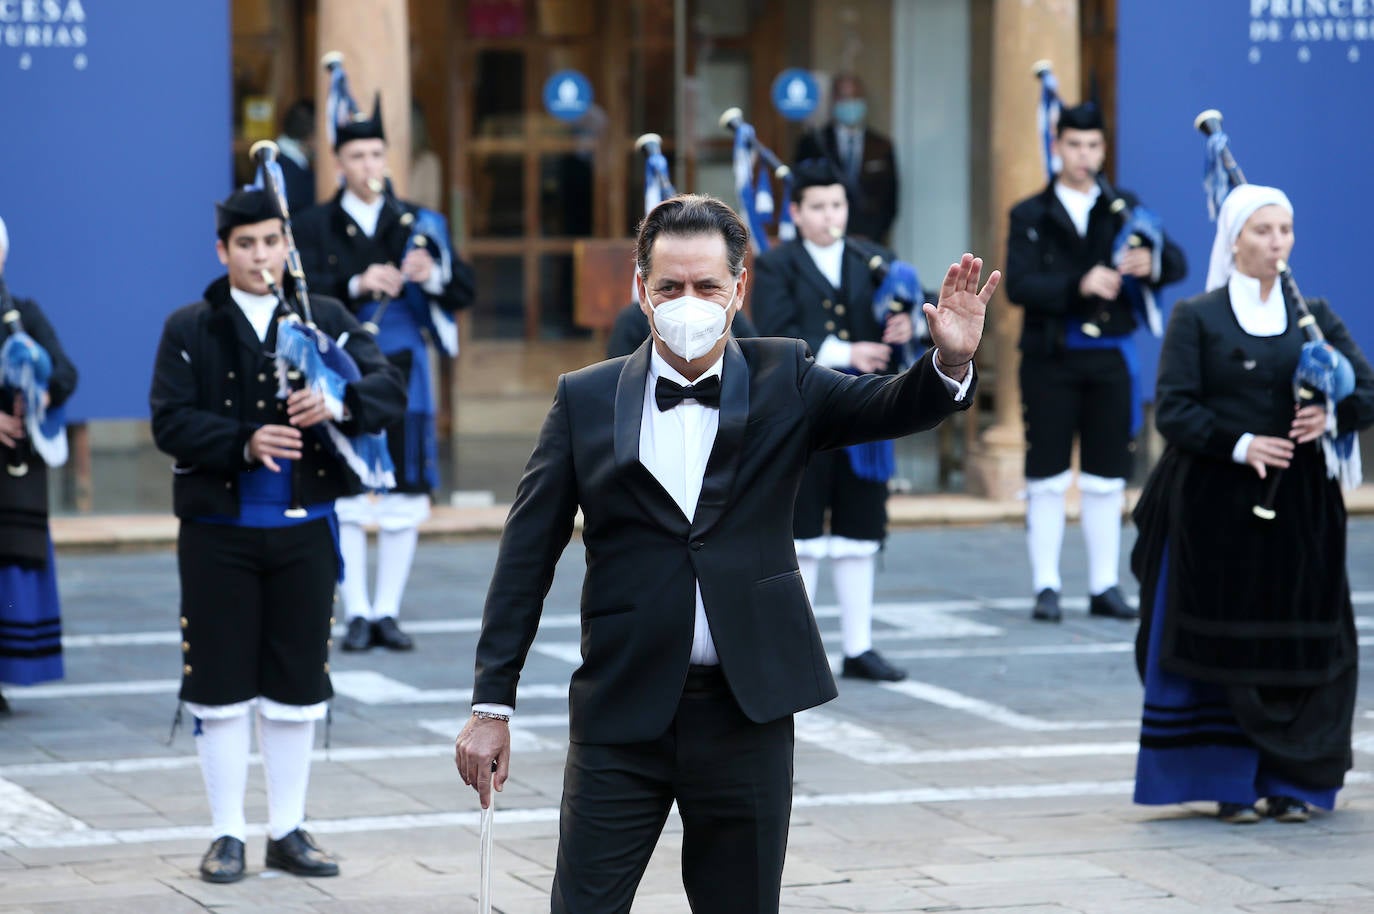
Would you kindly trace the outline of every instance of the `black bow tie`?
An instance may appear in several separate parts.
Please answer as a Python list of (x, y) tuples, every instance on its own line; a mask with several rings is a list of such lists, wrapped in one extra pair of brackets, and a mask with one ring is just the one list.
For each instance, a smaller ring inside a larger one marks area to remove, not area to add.
[(711, 375), (692, 385), (682, 386), (664, 377), (659, 376), (655, 389), (655, 399), (658, 410), (665, 411), (672, 408), (685, 400), (691, 399), (706, 407), (719, 408), (720, 400), (720, 379), (718, 375)]

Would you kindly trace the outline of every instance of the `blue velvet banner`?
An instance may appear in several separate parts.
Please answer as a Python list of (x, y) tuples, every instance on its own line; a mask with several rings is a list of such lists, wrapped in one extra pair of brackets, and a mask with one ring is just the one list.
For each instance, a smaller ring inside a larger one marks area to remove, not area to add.
[(5, 271), (13, 295), (38, 300), (81, 372), (81, 385), (68, 410), (68, 418), (145, 418), (153, 358), (164, 318), (176, 307), (194, 300), (221, 268), (214, 254), (214, 203), (230, 188), (232, 145), (229, 0), (0, 0), (0, 83), (4, 88), (4, 117), (0, 135), (0, 215), (8, 225), (11, 248)]
[[(1305, 295), (1329, 298), (1367, 355), (1374, 353), (1374, 318), (1364, 266), (1368, 261), (1367, 223), (1374, 198), (1374, 170), (1368, 166), (1369, 150), (1374, 147), (1374, 121), (1364, 114), (1374, 83), (1374, 0), (1121, 0), (1118, 5), (1118, 80), (1116, 146), (1118, 184), (1138, 192), (1144, 204), (1162, 216), (1167, 232), (1184, 247), (1189, 261), (1188, 279), (1168, 289), (1160, 306), (1203, 291), (1214, 230), (1201, 186), (1205, 137), (1193, 128), (1194, 117), (1203, 109), (1220, 109), (1234, 154), (1250, 182), (1283, 188), (1295, 206), (1294, 272)], [(1154, 378), (1159, 345), (1141, 336), (1145, 377)]]

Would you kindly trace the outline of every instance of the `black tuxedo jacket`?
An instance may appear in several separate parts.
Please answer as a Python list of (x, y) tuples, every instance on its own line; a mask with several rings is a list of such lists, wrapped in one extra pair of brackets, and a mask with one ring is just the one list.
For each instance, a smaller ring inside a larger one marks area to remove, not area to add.
[[(373, 235), (368, 237), (341, 206), (342, 190), (330, 200), (307, 210), (293, 221), (293, 233), (301, 254), (302, 264), (312, 291), (323, 293), (347, 304), (354, 314), (371, 299), (370, 293), (352, 299), (348, 293), (348, 281), (374, 263), (400, 265), (411, 230), (403, 215), (416, 213), (420, 207), (408, 202), (395, 201), (383, 206)], [(474, 297), (474, 273), (472, 267), (460, 258), (454, 248), (451, 279), (440, 295), (430, 298), (444, 310), (454, 312), (471, 304)]]
[(868, 127), (864, 129), (862, 157), (856, 181), (848, 180), (843, 156), (838, 146), (836, 126), (832, 123), (819, 130), (809, 131), (799, 139), (795, 160), (799, 162), (809, 158), (828, 158), (838, 174), (844, 176), (849, 199), (848, 231), (884, 245), (897, 212), (898, 178), (893, 145), (888, 137)]
[[(1006, 265), (1006, 291), (1009, 301), (1026, 309), (1019, 348), (1026, 353), (1044, 355), (1059, 354), (1064, 350), (1065, 328), (1070, 320), (1081, 322), (1092, 318), (1108, 336), (1127, 335), (1138, 325), (1125, 290), (1113, 301), (1081, 296), (1077, 288), (1082, 278), (1094, 265), (1111, 265), (1113, 242), (1120, 229), (1106, 196), (1100, 196), (1089, 215), (1087, 234), (1080, 238), (1071, 218), (1056, 194), (1053, 182), (1037, 194), (1020, 202), (1011, 210)], [(1185, 255), (1166, 235), (1159, 281), (1151, 286), (1156, 289), (1183, 279), (1187, 270)], [(1134, 195), (1118, 188), (1117, 192), (1132, 208), (1140, 203)]]
[(836, 688), (798, 568), (793, 541), (793, 505), (804, 466), (812, 452), (927, 430), (974, 398), (956, 403), (927, 356), (904, 375), (855, 377), (817, 366), (800, 341), (763, 338), (728, 342), (724, 358), (719, 426), (694, 517), (689, 520), (640, 460), (639, 445), (651, 340), (629, 356), (599, 363), (563, 376), (506, 522), (478, 641), (474, 701), (515, 705), (518, 681), (561, 553), (571, 537), (575, 513), (582, 509), (586, 567), (581, 604), (583, 664), (571, 675), (570, 739), (610, 745), (647, 740), (664, 733), (675, 714), (688, 670), (695, 615), (694, 583), (698, 581), (724, 675), (743, 712), (756, 723), (777, 719), (836, 697)]

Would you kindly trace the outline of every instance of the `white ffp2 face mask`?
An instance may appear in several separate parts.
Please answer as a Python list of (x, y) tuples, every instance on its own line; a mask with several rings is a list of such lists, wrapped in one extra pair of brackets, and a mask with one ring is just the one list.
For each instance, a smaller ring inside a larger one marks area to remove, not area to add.
[(734, 295), (726, 307), (722, 308), (716, 303), (689, 296), (681, 296), (654, 306), (650, 300), (654, 327), (658, 335), (673, 353), (690, 362), (708, 353), (726, 331), (727, 321), (734, 306)]

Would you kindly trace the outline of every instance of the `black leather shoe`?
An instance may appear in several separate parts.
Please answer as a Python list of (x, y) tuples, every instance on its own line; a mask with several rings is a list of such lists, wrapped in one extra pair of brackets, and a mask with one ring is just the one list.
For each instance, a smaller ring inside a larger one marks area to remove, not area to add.
[(286, 871), (296, 875), (311, 877), (331, 877), (339, 874), (339, 868), (333, 857), (319, 848), (308, 833), (300, 827), (278, 840), (268, 839), (265, 862), (267, 867)]
[(394, 651), (408, 651), (413, 649), (414, 643), (412, 639), (402, 631), (394, 617), (383, 617), (372, 624), (372, 643)]
[(373, 627), (370, 621), (361, 617), (355, 617), (348, 622), (347, 632), (342, 644), (342, 650), (349, 652), (363, 651), (371, 648), (373, 641)]
[(1089, 603), (1089, 615), (1100, 616), (1125, 620), (1135, 620), (1139, 618), (1139, 612), (1127, 603), (1118, 587), (1114, 586), (1109, 588), (1101, 594), (1091, 596)]
[(842, 664), (842, 677), (864, 679), (878, 681), (900, 681), (906, 678), (906, 672), (891, 665), (875, 651), (871, 649), (856, 657), (845, 657)]
[(1062, 614), (1059, 599), (1059, 593), (1051, 588), (1044, 588), (1037, 594), (1031, 616), (1032, 620), (1058, 623), (1062, 621)]
[(1253, 805), (1225, 802), (1218, 802), (1218, 817), (1222, 822), (1240, 825), (1258, 823), (1261, 818)]
[(200, 866), (200, 874), (203, 881), (220, 884), (232, 883), (241, 880), (245, 874), (245, 849), (242, 840), (226, 835), (215, 839), (203, 857)]
[(1296, 798), (1284, 796), (1267, 797), (1266, 804), (1267, 815), (1283, 823), (1302, 823), (1310, 820), (1310, 811), (1304, 802)]

